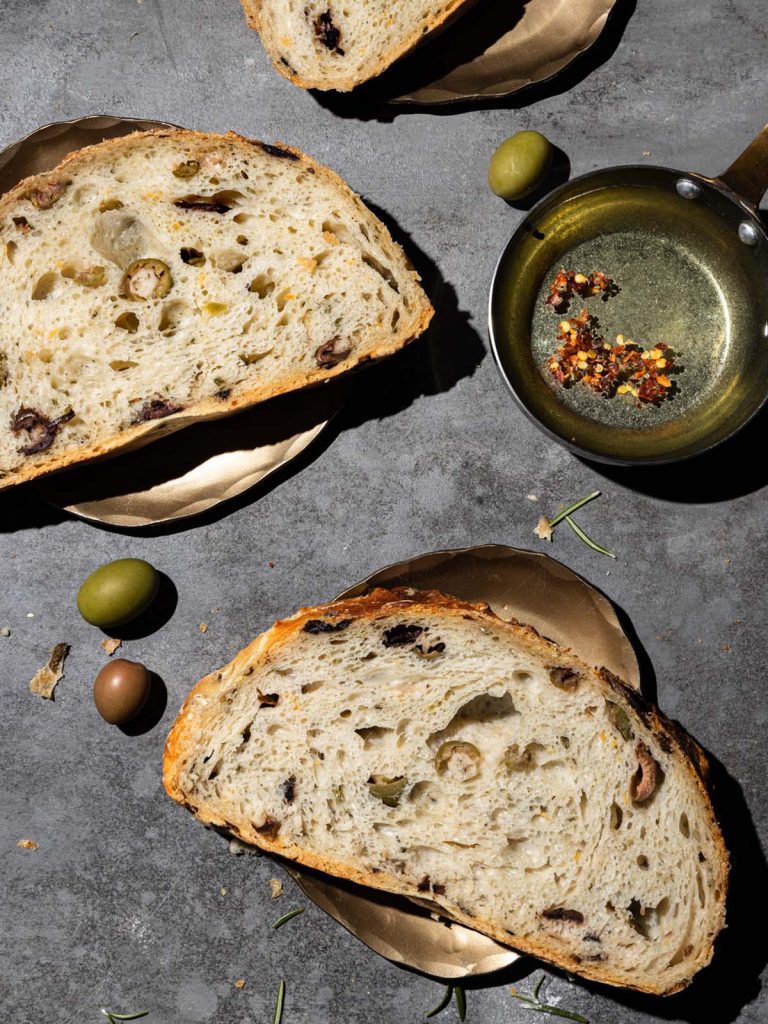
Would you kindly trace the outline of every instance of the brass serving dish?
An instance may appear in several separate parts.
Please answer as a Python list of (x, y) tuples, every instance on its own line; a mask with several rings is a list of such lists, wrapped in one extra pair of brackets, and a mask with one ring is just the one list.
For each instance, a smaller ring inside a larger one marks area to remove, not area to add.
[[(608, 599), (579, 576), (547, 555), (499, 545), (486, 546), (434, 552), (387, 566), (341, 593), (340, 598), (357, 596), (376, 586), (404, 585), (422, 589), (436, 588), (471, 602), (487, 602), (501, 618), (523, 620), (563, 646), (570, 647), (590, 664), (607, 667), (635, 688), (640, 688), (640, 672), (635, 653)], [(449, 979), (478, 976), (507, 967), (522, 958), (514, 950), (464, 926), (430, 914), (430, 907), (292, 865), (284, 865), (311, 900), (377, 953), (391, 960), (433, 976)]]
[[(719, 179), (653, 166), (626, 166), (597, 171), (572, 180), (542, 199), (523, 220), (499, 260), (491, 287), (489, 323), (493, 352), (502, 375), (520, 406), (545, 432), (576, 453), (595, 460), (625, 465), (672, 462), (699, 454), (729, 438), (758, 412), (768, 393), (768, 236), (756, 208), (768, 184), (768, 125)], [(556, 384), (545, 368), (561, 317), (545, 305), (548, 286), (561, 267), (586, 273), (599, 269), (615, 280), (621, 291), (607, 302), (574, 300), (577, 313), (582, 305), (597, 316), (607, 339), (619, 333), (646, 345), (664, 340), (675, 350), (681, 368), (674, 397), (657, 406), (636, 404), (619, 396), (607, 400), (580, 384), (566, 389)]]
[(464, 11), (444, 30), (418, 48), (415, 54), (398, 65), (382, 80), (381, 87), (398, 84), (396, 103), (441, 104), (501, 98), (552, 78), (589, 49), (599, 38), (617, 0), (522, 0), (501, 5), (497, 0), (480, 0), (472, 9)]

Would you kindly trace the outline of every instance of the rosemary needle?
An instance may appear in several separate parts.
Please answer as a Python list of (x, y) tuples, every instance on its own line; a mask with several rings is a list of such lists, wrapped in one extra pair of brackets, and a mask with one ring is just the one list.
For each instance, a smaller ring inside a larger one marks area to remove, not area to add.
[(541, 1002), (539, 994), (546, 979), (546, 975), (542, 975), (535, 986), (532, 997), (518, 992), (512, 987), (511, 992), (513, 997), (525, 1005), (530, 1010), (552, 1016), (563, 1018), (583, 1024), (590, 1024), (589, 1020), (580, 1014)]
[(149, 1014), (149, 1011), (143, 1011), (127, 1014), (120, 1014), (115, 1012), (109, 1011), (105, 1008), (101, 1008), (101, 1012), (107, 1017), (110, 1022), (119, 1021), (130, 1021), (145, 1017)]
[(286, 991), (285, 981), (281, 979), (279, 984), (273, 1020), (273, 1024), (281, 1024), (283, 1013), (283, 1009), (285, 997), (285, 989)]
[(458, 1014), (460, 1021), (464, 1021), (466, 1017), (466, 996), (463, 987), (456, 985), (453, 990)]
[(602, 554), (615, 559), (615, 554), (604, 548), (592, 540), (571, 517), (570, 515), (564, 515), (565, 520), (577, 536), (588, 546), (594, 550)]
[(439, 1003), (431, 1010), (425, 1014), (426, 1019), (437, 1015), (445, 1009), (451, 1001), (453, 994), (453, 986), (449, 985), (446, 985), (445, 991)]
[(304, 908), (295, 908), (277, 919), (272, 925), (272, 929), (277, 929), (293, 918), (303, 913), (304, 913)]
[(551, 519), (548, 524), (552, 528), (588, 503), (600, 496), (601, 491), (594, 491), (585, 497), (574, 503)]

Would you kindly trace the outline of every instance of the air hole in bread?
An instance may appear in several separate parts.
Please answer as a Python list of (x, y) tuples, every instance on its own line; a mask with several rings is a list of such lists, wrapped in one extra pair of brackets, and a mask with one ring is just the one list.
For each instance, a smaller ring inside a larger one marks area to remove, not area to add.
[(621, 827), (623, 819), (623, 809), (615, 801), (611, 803), (610, 812), (610, 828), (613, 830), (617, 830)]
[(690, 838), (690, 829), (688, 817), (686, 813), (682, 813), (679, 820), (679, 828), (682, 835), (686, 838)]
[(236, 274), (242, 272), (243, 266), (247, 257), (240, 252), (232, 250), (226, 250), (212, 255), (210, 259), (212, 265), (220, 270)]
[(58, 280), (58, 275), (53, 271), (49, 271), (40, 276), (35, 284), (31, 293), (31, 299), (38, 301), (46, 300), (53, 294)]
[(165, 304), (162, 309), (158, 323), (158, 330), (164, 334), (169, 336), (174, 334), (179, 328), (188, 312), (186, 304), (180, 301), (176, 301)]
[(233, 216), (232, 220), (238, 224), (243, 224), (253, 219), (253, 215), (245, 212), (240, 212)]
[(15, 256), (18, 249), (17, 243), (12, 240), (6, 243), (6, 256), (9, 263), (13, 265), (15, 260)]
[(376, 271), (393, 290), (399, 294), (400, 289), (396, 279), (390, 269), (383, 264), (369, 252), (363, 252), (362, 257), (362, 261)]
[(119, 328), (130, 333), (137, 333), (140, 322), (138, 317), (133, 311), (125, 311), (117, 316), (115, 320), (115, 325)]
[(364, 727), (355, 729), (356, 734), (363, 740), (363, 749), (367, 751), (381, 746), (383, 740), (394, 733), (393, 729), (384, 727), (373, 726), (369, 727)]
[(645, 870), (649, 868), (649, 861), (647, 856), (643, 855), (639, 855), (636, 860), (637, 866)]
[(275, 283), (270, 274), (268, 272), (257, 275), (252, 281), (249, 286), (249, 291), (257, 294), (260, 299), (265, 299), (274, 291)]
[(321, 688), (325, 685), (323, 681), (313, 681), (313, 682), (302, 685), (301, 690), (301, 694), (306, 694), (315, 692)]
[(109, 364), (111, 369), (117, 372), (123, 372), (132, 369), (139, 365), (139, 363), (128, 360), (112, 360)]
[(349, 718), (352, 714), (351, 709), (345, 709), (340, 712), (339, 717), (343, 719)]

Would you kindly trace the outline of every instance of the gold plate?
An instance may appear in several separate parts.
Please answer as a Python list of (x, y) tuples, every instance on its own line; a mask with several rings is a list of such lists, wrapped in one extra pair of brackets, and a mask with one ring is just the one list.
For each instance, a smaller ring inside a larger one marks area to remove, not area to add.
[[(612, 606), (602, 594), (575, 573), (547, 555), (499, 545), (486, 546), (435, 552), (385, 567), (341, 593), (340, 598), (359, 596), (374, 586), (404, 585), (422, 589), (434, 588), (471, 602), (487, 602), (499, 617), (524, 621), (596, 667), (606, 667), (639, 691), (640, 671), (634, 650)], [(441, 918), (437, 921), (423, 905), (415, 906), (407, 899), (335, 879), (292, 864), (284, 866), (309, 898), (370, 948), (390, 960), (439, 978), (452, 979), (483, 975), (515, 963), (522, 956), (510, 948), (464, 926)]]
[[(150, 439), (145, 447), (39, 480), (33, 485), (46, 501), (86, 520), (124, 528), (143, 528), (197, 515), (248, 490), (299, 455), (311, 444), (343, 404), (347, 385), (333, 381), (314, 389), (274, 399), (238, 414), (192, 426), (161, 440)], [(177, 127), (166, 122), (97, 115), (43, 126), (0, 152), (0, 195), (26, 177), (53, 169), (69, 152), (138, 131)]]
[(140, 528), (198, 515), (250, 489), (300, 454), (322, 431), (343, 402), (347, 385), (335, 381), (307, 391), (275, 398), (236, 415), (193, 425), (132, 452), (44, 478), (33, 485), (41, 496), (50, 503), (84, 519), (122, 528)]
[(505, 12), (500, 12), (498, 2), (486, 0), (473, 9), (462, 14), (432, 43), (427, 42), (412, 60), (412, 64), (396, 69), (407, 78), (416, 69), (427, 68), (438, 77), (398, 95), (396, 102), (434, 104), (505, 97), (531, 85), (545, 81), (557, 74), (595, 43), (617, 0), (532, 0), (505, 5)]

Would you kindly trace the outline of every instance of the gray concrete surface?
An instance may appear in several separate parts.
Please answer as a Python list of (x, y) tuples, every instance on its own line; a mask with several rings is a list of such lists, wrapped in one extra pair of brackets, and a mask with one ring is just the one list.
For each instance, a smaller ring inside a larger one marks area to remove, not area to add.
[[(97, 529), (45, 507), (29, 489), (0, 497), (0, 625), (13, 631), (0, 641), (0, 729), (2, 733), (2, 896), (0, 900), (0, 1020), (11, 1022), (97, 1022), (100, 1007), (150, 1011), (149, 1024), (242, 1024), (269, 1020), (279, 977), (288, 983), (285, 1024), (419, 1021), (441, 992), (438, 982), (401, 970), (374, 955), (313, 908), (278, 933), (268, 927), (278, 912), (307, 902), (286, 879), (286, 896), (272, 904), (267, 880), (277, 873), (266, 859), (231, 857), (222, 838), (204, 830), (162, 794), (159, 762), (165, 733), (187, 689), (283, 612), (331, 595), (379, 565), (425, 550), (491, 541), (533, 547), (536, 515), (598, 487), (604, 492), (581, 521), (619, 556), (611, 563), (560, 530), (551, 552), (604, 590), (627, 613), (643, 651), (648, 685), (714, 755), (736, 867), (731, 922), (714, 964), (687, 993), (665, 1001), (637, 997), (551, 975), (550, 996), (598, 1024), (668, 1021), (755, 1024), (768, 1018), (765, 978), (766, 796), (765, 574), (768, 497), (763, 420), (721, 455), (670, 470), (611, 472), (581, 462), (545, 438), (511, 405), (487, 351), (485, 307), (488, 283), (498, 253), (520, 217), (485, 189), (486, 161), (497, 142), (519, 128), (541, 128), (569, 157), (573, 174), (611, 163), (649, 160), (714, 173), (724, 168), (768, 117), (765, 13), (751, 0), (623, 3), (597, 50), (551, 84), (489, 108), (437, 111), (388, 109), (360, 98), (337, 104), (300, 91), (273, 73), (235, 0), (6, 0), (0, 7), (0, 145), (46, 122), (96, 112), (124, 113), (290, 141), (331, 165), (399, 226), (437, 301), (440, 317), (430, 340), (362, 378), (335, 428), (292, 473), (216, 515), (176, 530), (134, 535)], [(168, 705), (155, 727), (135, 737), (103, 725), (91, 704), (91, 680), (104, 659), (99, 633), (81, 622), (73, 604), (78, 583), (96, 564), (125, 554), (147, 557), (170, 576), (179, 592), (175, 612), (161, 630), (124, 644), (124, 654), (149, 664), (166, 681)], [(493, 979), (468, 993), (468, 1021), (501, 1024), (530, 1020), (508, 994), (509, 979)], [(54, 642), (73, 645), (55, 704), (30, 696), (26, 685)], [(35, 852), (16, 847), (22, 837), (40, 844)]]

